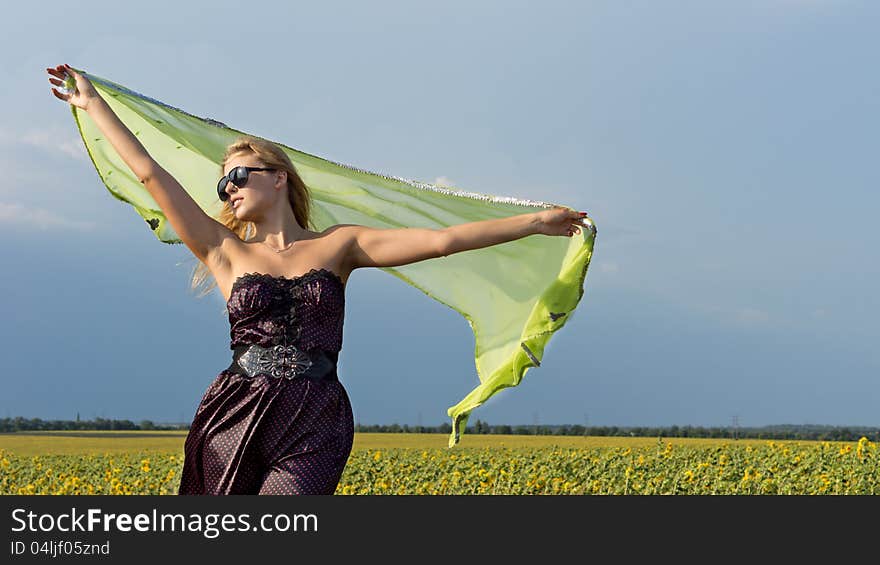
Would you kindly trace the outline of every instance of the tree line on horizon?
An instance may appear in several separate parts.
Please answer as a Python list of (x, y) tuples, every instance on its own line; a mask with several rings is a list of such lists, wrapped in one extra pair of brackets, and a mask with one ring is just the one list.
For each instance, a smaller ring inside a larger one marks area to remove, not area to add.
[[(625, 426), (545, 425), (492, 425), (478, 418), (473, 424), (466, 427), (465, 434), (531, 435), (634, 437), (674, 437), (687, 438), (809, 440), (832, 441), (857, 441), (863, 436), (872, 441), (880, 441), (880, 427), (838, 426), (808, 424), (798, 425), (775, 425), (759, 427), (725, 427), (682, 426), (674, 425), (665, 427)], [(96, 418), (92, 420), (45, 420), (38, 418), (0, 418), (0, 433), (10, 433), (28, 431), (123, 430), (189, 430), (189, 424), (163, 424), (144, 419), (137, 423), (130, 420)], [(436, 426), (397, 424), (384, 425), (374, 424), (368, 425), (357, 423), (354, 430), (359, 433), (434, 433), (451, 434), (451, 425), (446, 423)]]

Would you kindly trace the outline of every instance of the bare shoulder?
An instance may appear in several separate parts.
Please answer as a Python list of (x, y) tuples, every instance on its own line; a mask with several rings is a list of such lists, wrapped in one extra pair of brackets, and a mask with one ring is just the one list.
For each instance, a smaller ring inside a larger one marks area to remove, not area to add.
[(351, 251), (358, 232), (366, 227), (356, 224), (336, 224), (326, 228), (318, 237), (326, 238), (327, 244), (332, 247), (337, 255), (342, 266), (342, 270), (347, 274), (351, 272), (355, 267), (352, 260)]
[(238, 235), (226, 228), (220, 244), (213, 249), (205, 263), (217, 282), (225, 297), (230, 296), (232, 284), (243, 272), (257, 272), (275, 274), (291, 277), (296, 276), (312, 268), (322, 267), (337, 273), (345, 284), (352, 270), (351, 249), (356, 238), (356, 229), (364, 227), (353, 224), (335, 224), (319, 232), (312, 232), (297, 245), (298, 252), (291, 255), (279, 255), (258, 244), (242, 240)]
[(318, 237), (325, 238), (328, 243), (332, 242), (335, 247), (341, 251), (347, 250), (355, 240), (359, 232), (370, 228), (356, 224), (335, 224), (325, 229)]
[(245, 253), (246, 245), (238, 235), (224, 225), (220, 224), (221, 234), (220, 243), (211, 249), (206, 259), (205, 264), (216, 280), (222, 280), (231, 276), (232, 272), (232, 268), (236, 258)]
[(342, 238), (351, 237), (360, 229), (364, 229), (365, 226), (354, 224), (335, 224), (325, 229), (322, 233), (322, 235), (338, 234), (333, 237)]

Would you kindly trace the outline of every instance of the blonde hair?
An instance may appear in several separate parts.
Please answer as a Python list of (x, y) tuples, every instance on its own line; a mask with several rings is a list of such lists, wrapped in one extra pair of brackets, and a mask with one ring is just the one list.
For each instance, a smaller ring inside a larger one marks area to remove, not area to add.
[[(250, 153), (256, 156), (261, 166), (270, 167), (287, 173), (288, 198), (296, 220), (305, 229), (314, 228), (310, 224), (310, 191), (300, 177), (288, 155), (276, 143), (257, 137), (245, 135), (238, 138), (226, 148), (220, 167), (218, 178), (222, 175), (229, 158), (238, 153)], [(240, 220), (235, 216), (231, 207), (224, 205), (217, 220), (244, 241), (250, 240), (255, 230), (253, 223)], [(193, 272), (191, 287), (194, 290), (204, 286), (204, 290), (198, 297), (206, 295), (218, 285), (205, 264), (198, 260)]]

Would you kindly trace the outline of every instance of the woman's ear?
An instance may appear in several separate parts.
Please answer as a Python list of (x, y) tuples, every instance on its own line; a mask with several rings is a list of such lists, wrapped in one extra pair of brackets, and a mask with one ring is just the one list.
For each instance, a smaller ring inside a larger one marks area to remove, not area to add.
[(276, 178), (276, 187), (282, 187), (286, 184), (287, 178), (287, 172), (285, 171), (280, 171)]

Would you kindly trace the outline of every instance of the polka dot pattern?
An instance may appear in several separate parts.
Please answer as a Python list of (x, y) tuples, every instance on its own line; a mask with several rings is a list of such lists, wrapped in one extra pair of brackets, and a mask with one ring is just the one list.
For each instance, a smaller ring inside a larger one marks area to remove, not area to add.
[[(224, 369), (207, 388), (199, 404), (184, 445), (185, 459), (178, 494), (333, 494), (350, 455), (354, 434), (352, 409), (347, 392), (339, 380), (284, 379), (261, 373), (252, 378)], [(342, 321), (344, 313), (344, 284), (337, 274), (325, 269), (315, 269), (299, 277), (290, 278), (252, 273), (244, 275), (235, 281), (228, 305), (231, 329), (232, 346), (254, 343), (264, 346), (287, 342), (302, 348), (322, 347), (336, 360), (342, 341)]]
[(227, 308), (230, 325), (230, 348), (243, 344), (257, 344), (265, 347), (285, 341), (306, 350), (314, 347), (337, 352), (342, 349), (345, 290), (344, 284), (338, 275), (326, 269), (312, 269), (306, 274), (292, 278), (255, 273), (248, 273), (240, 277), (234, 282)]

